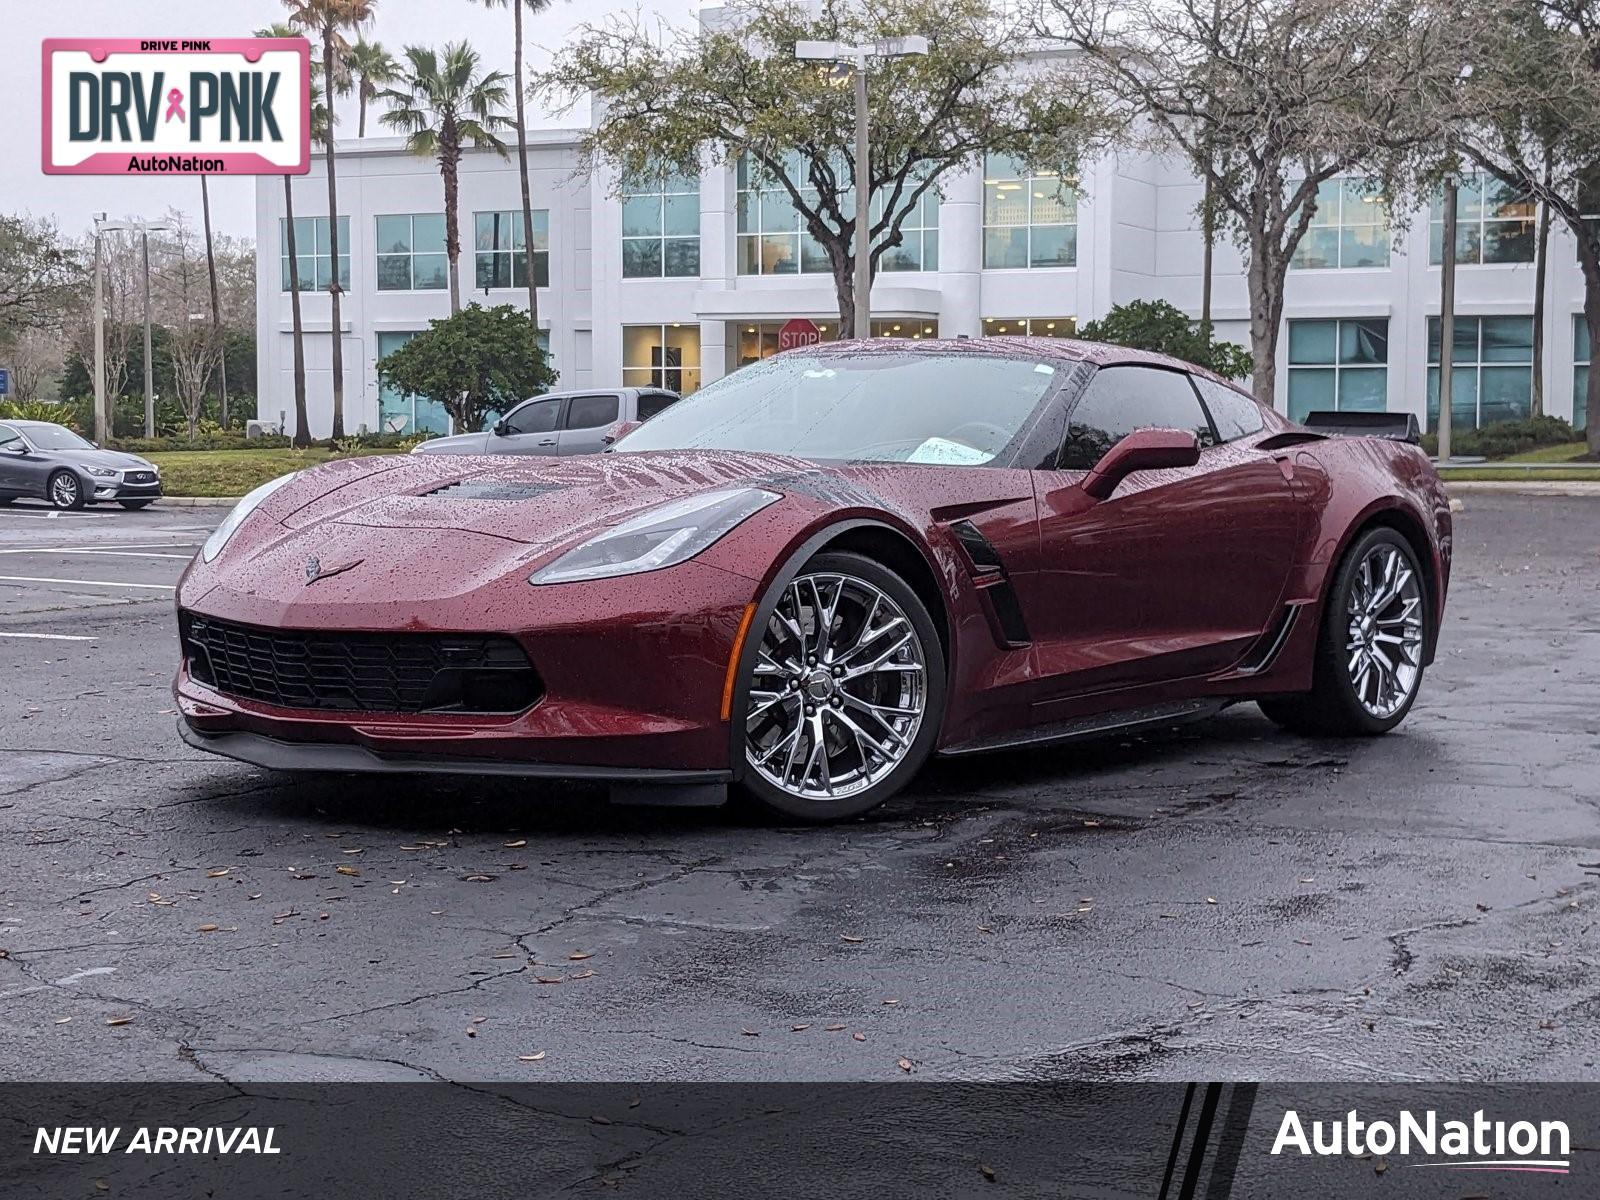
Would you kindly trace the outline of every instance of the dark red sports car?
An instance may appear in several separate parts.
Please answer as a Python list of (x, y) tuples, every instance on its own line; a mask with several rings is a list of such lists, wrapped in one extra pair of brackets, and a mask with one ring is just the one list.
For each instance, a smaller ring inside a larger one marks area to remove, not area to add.
[(1446, 494), (1423, 452), (1399, 441), (1323, 435), (1295, 425), (1208, 373), (1159, 356), (1063, 340), (990, 339), (934, 342), (843, 342), (783, 354), (725, 377), (629, 433), (607, 454), (566, 459), (403, 456), (333, 462), (257, 488), (212, 536), (178, 587), (183, 660), (175, 688), (189, 744), (273, 769), (462, 772), (595, 778), (632, 792), (671, 785), (677, 801), (720, 800), (730, 783), (782, 814), (819, 821), (862, 813), (901, 788), (934, 752), (955, 755), (1168, 723), (1250, 699), (1283, 727), (1325, 735), (1381, 734), (1406, 716), (1433, 655), (1450, 572), (1451, 520)]

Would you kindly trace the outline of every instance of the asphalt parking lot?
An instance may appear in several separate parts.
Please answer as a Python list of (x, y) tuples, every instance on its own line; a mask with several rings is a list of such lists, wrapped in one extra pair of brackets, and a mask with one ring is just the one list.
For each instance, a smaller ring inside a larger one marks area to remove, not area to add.
[(10, 1079), (848, 1079), (935, 1078), (1592, 1079), (1600, 1026), (1600, 499), (1471, 494), (1457, 520), (1457, 572), (1439, 659), (1408, 722), (1393, 736), (1366, 743), (1315, 742), (1280, 733), (1248, 705), (1182, 731), (1099, 745), (936, 764), (912, 791), (869, 820), (825, 829), (749, 825), (721, 810), (615, 809), (586, 788), (521, 782), (288, 777), (201, 755), (177, 741), (169, 685), (177, 651), (170, 588), (221, 510), (182, 508), (61, 514), (19, 503), (0, 518), (0, 1026), (0, 1076)]

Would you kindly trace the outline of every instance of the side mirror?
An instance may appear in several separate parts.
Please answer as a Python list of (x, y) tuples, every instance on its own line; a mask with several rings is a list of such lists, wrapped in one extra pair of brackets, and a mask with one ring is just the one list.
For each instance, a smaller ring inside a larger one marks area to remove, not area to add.
[(495, 436), (502, 437), (508, 436), (511, 432), (511, 428), (507, 419), (501, 418), (494, 425), (492, 431)]
[(613, 444), (640, 426), (642, 422), (635, 420), (622, 420), (614, 423), (608, 427), (601, 437), (601, 443), (608, 446)]
[(1199, 443), (1195, 432), (1161, 428), (1147, 428), (1130, 433), (1114, 445), (1087, 474), (1080, 486), (1085, 493), (1096, 500), (1107, 500), (1126, 476), (1139, 471), (1188, 467), (1195, 464), (1199, 457)]

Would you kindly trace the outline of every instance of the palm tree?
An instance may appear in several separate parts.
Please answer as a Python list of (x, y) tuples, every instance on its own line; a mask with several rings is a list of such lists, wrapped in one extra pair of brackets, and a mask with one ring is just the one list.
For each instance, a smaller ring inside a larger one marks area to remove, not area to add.
[(514, 59), (513, 82), (515, 94), (515, 122), (521, 192), (529, 318), (537, 341), (539, 330), (537, 287), (534, 272), (534, 237), (527, 155), (523, 49), (524, 41), (522, 16), (524, 7), (533, 12), (541, 12), (548, 8), (550, 0), (480, 0), (486, 8), (509, 6), (513, 12), (514, 36)]
[(377, 0), (283, 0), (289, 14), (289, 24), (320, 39), (324, 78), (323, 93), (327, 100), (328, 126), (324, 142), (327, 182), (331, 264), (329, 288), (333, 402), (331, 436), (336, 439), (344, 437), (344, 390), (341, 309), (340, 301), (338, 216), (334, 141), (336, 125), (333, 100), (349, 87), (343, 64), (350, 47), (342, 33), (368, 22), (374, 14)]
[[(407, 47), (400, 88), (383, 93), (394, 105), (380, 120), (408, 136), (407, 146), (414, 154), (436, 156), (444, 186), (444, 215), (452, 316), (460, 311), (458, 200), (460, 162), (467, 142), (477, 148), (492, 148), (505, 157), (506, 145), (491, 131), (507, 126), (503, 111), (507, 92), (505, 72), (481, 73), (479, 56), (465, 41), (447, 44), (439, 54), (426, 47)], [(526, 247), (531, 268), (531, 245)]]
[[(283, 178), (285, 202), (285, 249), (287, 254), (292, 322), (293, 385), (296, 417), (296, 428), (292, 444), (302, 449), (311, 444), (306, 392), (304, 338), (292, 187), (292, 176), (285, 174)], [(314, 79), (316, 65), (312, 63), (310, 131), (313, 142), (326, 141), (328, 128), (328, 108), (322, 101), (321, 89)], [(257, 37), (285, 38), (300, 36), (297, 31), (284, 24), (279, 23), (256, 32)]]
[(355, 81), (358, 100), (358, 138), (364, 138), (368, 105), (379, 95), (381, 87), (395, 82), (399, 75), (399, 66), (391, 54), (378, 42), (358, 39), (350, 48), (346, 61), (346, 68)]

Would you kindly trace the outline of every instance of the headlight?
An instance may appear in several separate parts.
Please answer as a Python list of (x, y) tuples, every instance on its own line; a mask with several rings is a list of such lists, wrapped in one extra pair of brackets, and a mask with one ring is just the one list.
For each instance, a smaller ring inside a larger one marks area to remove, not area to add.
[(232, 535), (250, 514), (274, 492), (294, 478), (295, 472), (274, 479), (257, 487), (242, 498), (225, 519), (208, 538), (202, 547), (201, 554), (204, 561), (210, 562), (218, 555)]
[(617, 577), (668, 567), (687, 560), (700, 553), (753, 514), (782, 498), (778, 494), (755, 488), (733, 488), (702, 494), (657, 507), (599, 534), (532, 574), (528, 582), (538, 585)]
[(89, 467), (87, 469), (89, 474), (98, 478), (116, 478), (120, 472), (115, 469), (100, 467)]

